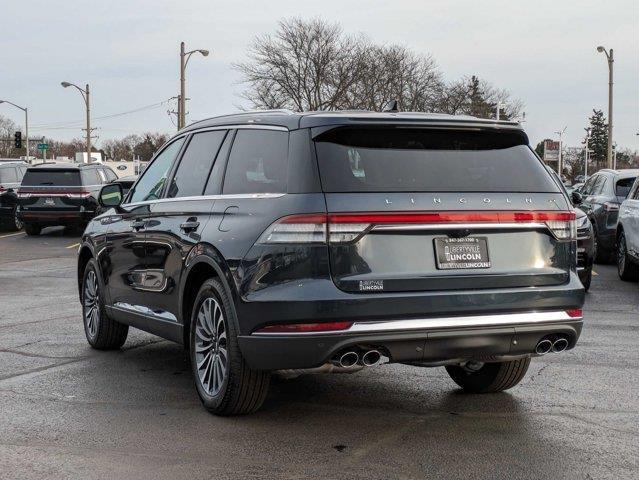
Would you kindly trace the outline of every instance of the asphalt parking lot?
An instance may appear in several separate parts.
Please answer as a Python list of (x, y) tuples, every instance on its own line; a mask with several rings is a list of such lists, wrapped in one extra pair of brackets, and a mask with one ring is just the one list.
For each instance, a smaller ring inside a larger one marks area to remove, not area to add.
[(524, 381), (508, 393), (475, 396), (462, 394), (442, 369), (423, 369), (398, 365), (378, 366), (355, 374), (306, 376), (291, 380), (274, 380), (263, 410), (252, 416), (229, 418), (212, 417), (200, 405), (180, 346), (132, 329), (122, 352), (91, 351), (84, 337), (75, 277), (75, 256), (79, 239), (58, 229), (47, 229), (38, 237), (0, 232), (0, 478), (182, 478), (186, 477), (368, 479), (426, 478), (639, 478), (639, 285), (620, 282), (613, 266), (596, 266), (591, 293), (587, 295), (585, 329), (576, 350), (535, 359)]

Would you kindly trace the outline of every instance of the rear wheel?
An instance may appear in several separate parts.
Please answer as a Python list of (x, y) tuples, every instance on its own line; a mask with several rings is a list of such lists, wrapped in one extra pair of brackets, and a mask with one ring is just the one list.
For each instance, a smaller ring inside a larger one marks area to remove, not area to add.
[(634, 281), (639, 279), (639, 267), (633, 261), (628, 254), (627, 249), (627, 245), (624, 232), (621, 231), (618, 238), (617, 245), (617, 264), (618, 274), (621, 279), (625, 281)]
[(511, 361), (487, 363), (474, 371), (466, 367), (456, 366), (445, 366), (446, 370), (455, 383), (470, 393), (487, 393), (498, 392), (512, 388), (522, 380), (528, 369), (530, 362), (530, 357)]
[(11, 230), (18, 231), (22, 229), (23, 227), (23, 223), (20, 219), (18, 215), (18, 211), (16, 207), (13, 213), (13, 217), (11, 222), (9, 226)]
[(580, 280), (586, 292), (589, 290), (591, 284), (592, 276), (592, 267), (589, 267), (584, 270), (579, 274)]
[(271, 378), (269, 372), (251, 370), (242, 357), (237, 339), (238, 332), (230, 299), (219, 281), (211, 279), (203, 283), (196, 298), (192, 313), (190, 335), (190, 356), (192, 368), (198, 394), (205, 408), (216, 415), (235, 415), (251, 413), (259, 409), (265, 399)]
[(25, 232), (30, 236), (35, 236), (39, 235), (42, 229), (42, 227), (36, 224), (26, 223), (24, 225)]
[(98, 271), (96, 263), (94, 259), (90, 259), (85, 269), (82, 285), (82, 310), (85, 333), (88, 342), (93, 348), (101, 350), (119, 349), (125, 343), (128, 333), (128, 326), (117, 322), (109, 317), (105, 310), (102, 289), (98, 276)]

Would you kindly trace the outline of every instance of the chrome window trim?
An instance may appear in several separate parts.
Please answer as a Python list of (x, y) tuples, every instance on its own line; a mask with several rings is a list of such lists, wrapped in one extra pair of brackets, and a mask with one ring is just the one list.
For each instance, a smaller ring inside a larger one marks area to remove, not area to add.
[(197, 129), (190, 130), (184, 133), (191, 134), (198, 133), (207, 131), (222, 130), (229, 130), (252, 129), (273, 130), (278, 131), (289, 132), (288, 128), (281, 126), (268, 125), (254, 124), (244, 124), (238, 125), (233, 124), (229, 125), (211, 126), (205, 127), (201, 127)]
[(437, 330), (453, 330), (469, 328), (494, 327), (513, 327), (523, 325), (564, 322), (569, 321), (581, 321), (583, 317), (571, 317), (564, 311), (544, 311), (536, 312), (482, 315), (410, 319), (386, 321), (365, 322), (365, 321), (356, 322), (348, 329), (344, 330), (317, 332), (288, 332), (284, 333), (254, 332), (252, 336), (294, 336), (323, 335), (342, 335), (368, 333), (393, 332), (400, 332), (420, 330), (426, 332)]
[(184, 197), (168, 198), (164, 198), (133, 203), (126, 204), (122, 204), (122, 207), (132, 207), (151, 204), (162, 203), (185, 201), (217, 200), (230, 199), (270, 199), (283, 197), (287, 193), (251, 193), (249, 194), (226, 194), (208, 195)]

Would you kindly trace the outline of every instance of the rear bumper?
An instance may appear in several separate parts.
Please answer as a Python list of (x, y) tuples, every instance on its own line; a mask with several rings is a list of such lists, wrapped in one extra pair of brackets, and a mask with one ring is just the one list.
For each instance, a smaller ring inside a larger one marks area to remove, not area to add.
[(95, 212), (89, 211), (27, 211), (19, 210), (18, 217), (24, 222), (36, 223), (43, 226), (48, 226), (74, 224), (81, 222), (88, 222), (95, 216)]
[(432, 362), (454, 360), (489, 360), (504, 357), (531, 355), (540, 339), (548, 335), (563, 335), (569, 339), (569, 349), (574, 347), (581, 332), (583, 319), (570, 317), (564, 310), (524, 312), (463, 316), (420, 318), (386, 321), (357, 321), (347, 330), (337, 332), (281, 334), (255, 333), (239, 337), (239, 343), (244, 357), (251, 368), (265, 370), (312, 368), (324, 364), (343, 349), (362, 346), (380, 349), (394, 362)]

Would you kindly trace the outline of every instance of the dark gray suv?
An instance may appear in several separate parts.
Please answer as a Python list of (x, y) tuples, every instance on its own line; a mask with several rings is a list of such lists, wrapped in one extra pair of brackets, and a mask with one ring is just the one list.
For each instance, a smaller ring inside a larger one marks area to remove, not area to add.
[(78, 282), (87, 339), (95, 349), (119, 348), (126, 340), (129, 325), (184, 344), (189, 351), (196, 388), (205, 407), (218, 415), (254, 412), (264, 401), (272, 371), (352, 371), (385, 363), (403, 363), (423, 367), (445, 366), (452, 379), (467, 392), (497, 392), (515, 386), (526, 373), (531, 357), (573, 348), (581, 332), (584, 291), (576, 272), (575, 214), (567, 198), (529, 147), (527, 137), (518, 124), (465, 117), (411, 113), (331, 112), (296, 113), (275, 111), (218, 117), (185, 127), (161, 149), (124, 199), (119, 184), (104, 186), (99, 199), (106, 212), (91, 221), (83, 235), (78, 261)]

